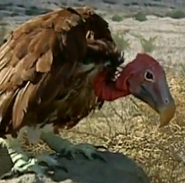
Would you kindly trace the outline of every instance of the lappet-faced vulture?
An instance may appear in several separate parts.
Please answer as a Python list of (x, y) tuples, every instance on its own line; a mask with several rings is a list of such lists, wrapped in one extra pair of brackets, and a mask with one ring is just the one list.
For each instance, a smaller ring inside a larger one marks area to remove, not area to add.
[(131, 94), (145, 102), (161, 115), (161, 126), (168, 124), (175, 112), (175, 105), (167, 84), (165, 73), (161, 65), (153, 58), (146, 54), (138, 54), (134, 61), (128, 64), (116, 75), (117, 69), (124, 61), (122, 52), (118, 50), (115, 43), (112, 38), (107, 22), (97, 14), (89, 7), (83, 7), (81, 8), (65, 8), (35, 17), (18, 27), (7, 36), (0, 48), (0, 134), (1, 140), (7, 147), (14, 166), (11, 171), (21, 173), (32, 171), (38, 174), (44, 173), (46, 169), (38, 163), (45, 162), (50, 167), (59, 167), (58, 162), (49, 156), (45, 155), (41, 155), (37, 157), (31, 158), (22, 150), (20, 143), (22, 133), (26, 128), (28, 141), (36, 144), (40, 138), (52, 149), (59, 153), (70, 153), (71, 155), (80, 150), (91, 159), (97, 150), (92, 146), (87, 145), (74, 145), (68, 141), (63, 139), (57, 135), (60, 128), (67, 127), (69, 128), (75, 126), (82, 118), (86, 117), (95, 109), (100, 109), (105, 101), (113, 101), (117, 99)]

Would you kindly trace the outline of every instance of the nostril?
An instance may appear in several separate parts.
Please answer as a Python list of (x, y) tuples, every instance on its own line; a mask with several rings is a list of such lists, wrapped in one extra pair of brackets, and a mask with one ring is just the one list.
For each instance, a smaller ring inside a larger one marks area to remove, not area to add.
[(164, 99), (164, 103), (168, 105), (169, 104), (173, 104), (174, 102), (173, 98), (169, 98), (171, 97)]
[(164, 98), (163, 101), (164, 104), (169, 104), (170, 103), (170, 99), (168, 98)]

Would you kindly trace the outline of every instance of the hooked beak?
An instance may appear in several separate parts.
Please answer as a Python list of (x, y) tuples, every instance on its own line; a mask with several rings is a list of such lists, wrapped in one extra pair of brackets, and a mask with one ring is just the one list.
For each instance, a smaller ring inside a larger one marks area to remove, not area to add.
[(160, 121), (160, 123), (159, 127), (162, 127), (168, 125), (171, 120), (173, 117), (175, 113), (176, 107), (174, 102), (172, 101), (167, 105), (165, 105), (160, 108), (159, 106)]
[(169, 88), (167, 84), (166, 78), (164, 78), (162, 79), (156, 83), (145, 83), (140, 86), (139, 90), (136, 91), (138, 92), (133, 94), (133, 95), (149, 105), (151, 107), (160, 115), (160, 126), (158, 127), (162, 127), (168, 125), (175, 113), (176, 107), (174, 100), (170, 92)]

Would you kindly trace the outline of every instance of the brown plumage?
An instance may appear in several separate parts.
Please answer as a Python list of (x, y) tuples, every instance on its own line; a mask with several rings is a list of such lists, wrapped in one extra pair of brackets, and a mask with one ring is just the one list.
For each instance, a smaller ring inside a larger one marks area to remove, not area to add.
[[(118, 53), (110, 32), (107, 22), (97, 15), (91, 8), (84, 7), (76, 9), (69, 8), (60, 10), (36, 17), (25, 23), (11, 32), (4, 43), (0, 48), (0, 126), (0, 138), (6, 134), (11, 133), (13, 136), (22, 127), (26, 125), (35, 125), (39, 123), (53, 123), (57, 126), (61, 126), (69, 124), (73, 126), (83, 117), (87, 115), (102, 102), (95, 95), (91, 87), (94, 78), (99, 71), (103, 69), (105, 58), (117, 58)], [(79, 71), (86, 66), (80, 62), (87, 57), (93, 59), (94, 66), (88, 71)], [(93, 32), (93, 39), (86, 36), (89, 30)], [(83, 103), (80, 108), (78, 106)]]
[[(22, 129), (27, 129), (28, 142), (37, 143), (39, 139), (43, 140), (51, 149), (63, 156), (70, 155), (75, 159), (75, 154), (80, 152), (90, 159), (99, 156), (94, 147), (87, 144), (74, 145), (62, 138), (56, 135), (60, 127), (65, 127), (70, 128), (76, 125), (80, 120), (88, 115), (97, 108), (101, 108), (105, 101), (112, 101), (131, 94), (151, 106), (154, 110), (160, 114), (161, 122), (161, 126), (167, 125), (174, 115), (176, 107), (167, 84), (165, 73), (161, 65), (153, 58), (146, 54), (138, 54), (134, 61), (121, 68), (120, 64), (124, 61), (122, 53), (117, 50), (116, 45), (113, 40), (107, 22), (95, 13), (91, 8), (85, 7), (75, 9), (67, 8), (39, 16), (27, 22), (10, 33), (0, 48), (0, 142), (4, 142), (14, 165), (12, 171), (21, 173), (32, 171), (38, 174), (43, 174), (43, 168), (38, 162), (44, 162), (52, 168), (56, 169), (60, 164), (50, 156), (35, 157), (30, 159), (22, 149), (20, 144)], [(117, 70), (119, 66), (119, 73)]]

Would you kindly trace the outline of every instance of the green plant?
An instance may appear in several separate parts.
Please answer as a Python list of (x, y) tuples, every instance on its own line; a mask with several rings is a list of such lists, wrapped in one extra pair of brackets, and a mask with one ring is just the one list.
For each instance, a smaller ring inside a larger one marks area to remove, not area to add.
[(178, 19), (185, 18), (185, 12), (178, 10), (174, 10), (169, 12), (165, 15), (168, 17), (175, 18), (173, 19)]
[(119, 15), (113, 15), (112, 17), (112, 21), (114, 21), (118, 22), (123, 21), (123, 18)]
[(143, 37), (141, 39), (140, 37), (140, 42), (142, 46), (144, 52), (149, 53), (153, 52), (156, 47), (155, 43), (156, 37), (150, 37), (148, 40)]
[(146, 14), (142, 12), (139, 12), (134, 15), (134, 19), (140, 21), (146, 21), (147, 19)]
[(123, 50), (130, 49), (130, 45), (129, 40), (124, 38), (123, 35), (119, 34), (115, 34), (114, 33), (113, 38), (117, 45), (119, 49)]

